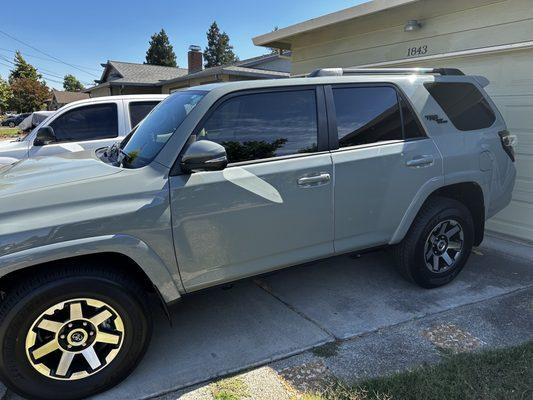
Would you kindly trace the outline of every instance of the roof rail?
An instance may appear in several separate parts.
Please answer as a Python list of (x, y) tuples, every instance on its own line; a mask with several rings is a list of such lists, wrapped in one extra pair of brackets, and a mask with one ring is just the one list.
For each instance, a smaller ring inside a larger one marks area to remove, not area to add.
[(363, 75), (367, 74), (372, 75), (378, 75), (385, 74), (383, 75), (396, 74), (432, 74), (454, 76), (463, 76), (464, 74), (461, 70), (453, 68), (326, 68), (322, 69), (318, 69), (310, 73), (308, 76), (311, 77), (339, 76), (350, 75)]

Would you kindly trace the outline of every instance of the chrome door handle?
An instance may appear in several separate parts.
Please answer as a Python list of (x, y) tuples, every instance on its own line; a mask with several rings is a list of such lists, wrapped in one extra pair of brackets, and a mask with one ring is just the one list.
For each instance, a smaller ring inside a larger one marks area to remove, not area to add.
[(299, 186), (309, 186), (327, 183), (331, 180), (331, 178), (330, 174), (326, 173), (320, 173), (322, 174), (311, 176), (307, 176), (299, 178), (297, 182)]
[(419, 156), (412, 159), (406, 162), (406, 166), (409, 167), (418, 168), (433, 165), (434, 161), (434, 157), (431, 155), (422, 155), (424, 156)]

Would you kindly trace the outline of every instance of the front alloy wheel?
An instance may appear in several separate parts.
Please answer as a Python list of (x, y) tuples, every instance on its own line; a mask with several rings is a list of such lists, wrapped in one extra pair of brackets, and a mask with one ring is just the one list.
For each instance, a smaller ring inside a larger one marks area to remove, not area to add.
[(124, 324), (122, 319), (112, 307), (99, 300), (84, 298), (59, 303), (47, 309), (32, 325), (26, 337), (26, 354), (31, 365), (41, 374), (52, 379), (73, 380), (82, 379), (98, 372), (111, 363), (116, 357), (122, 345), (124, 334)]
[(10, 389), (28, 399), (64, 400), (79, 399), (94, 395), (115, 385), (128, 376), (142, 358), (151, 337), (152, 324), (146, 294), (141, 286), (130, 277), (96, 265), (87, 264), (69, 268), (53, 267), (22, 280), (17, 284), (11, 285), (4, 301), (0, 302), (0, 378)]

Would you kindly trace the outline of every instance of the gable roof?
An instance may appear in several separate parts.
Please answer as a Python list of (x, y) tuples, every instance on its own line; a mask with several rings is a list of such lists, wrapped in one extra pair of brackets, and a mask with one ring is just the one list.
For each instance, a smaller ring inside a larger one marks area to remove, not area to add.
[(105, 68), (99, 81), (94, 81), (98, 84), (83, 91), (89, 93), (95, 89), (102, 87), (126, 85), (127, 86), (159, 86), (164, 81), (182, 76), (187, 74), (188, 70), (183, 68), (162, 66), (147, 64), (142, 64), (109, 60), (104, 64), (100, 64)]
[[(188, 74), (188, 70), (183, 68), (171, 67), (154, 65), (123, 62), (115, 61), (108, 61), (106, 68), (113, 67), (121, 77), (112, 81), (118, 81), (122, 83), (132, 83), (157, 84), (164, 80), (171, 79)], [(103, 78), (106, 74), (106, 71), (104, 71)]]
[(90, 97), (88, 93), (79, 92), (63, 91), (53, 90), (53, 96), (59, 105), (60, 104), (67, 104), (76, 101), (80, 100), (87, 99)]

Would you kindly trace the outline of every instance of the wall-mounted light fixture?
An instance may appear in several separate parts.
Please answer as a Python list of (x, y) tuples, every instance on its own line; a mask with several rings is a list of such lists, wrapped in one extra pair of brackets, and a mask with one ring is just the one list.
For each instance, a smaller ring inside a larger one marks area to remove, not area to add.
[(408, 20), (404, 28), (404, 31), (407, 32), (411, 32), (419, 30), (422, 26), (422, 24), (417, 20)]

